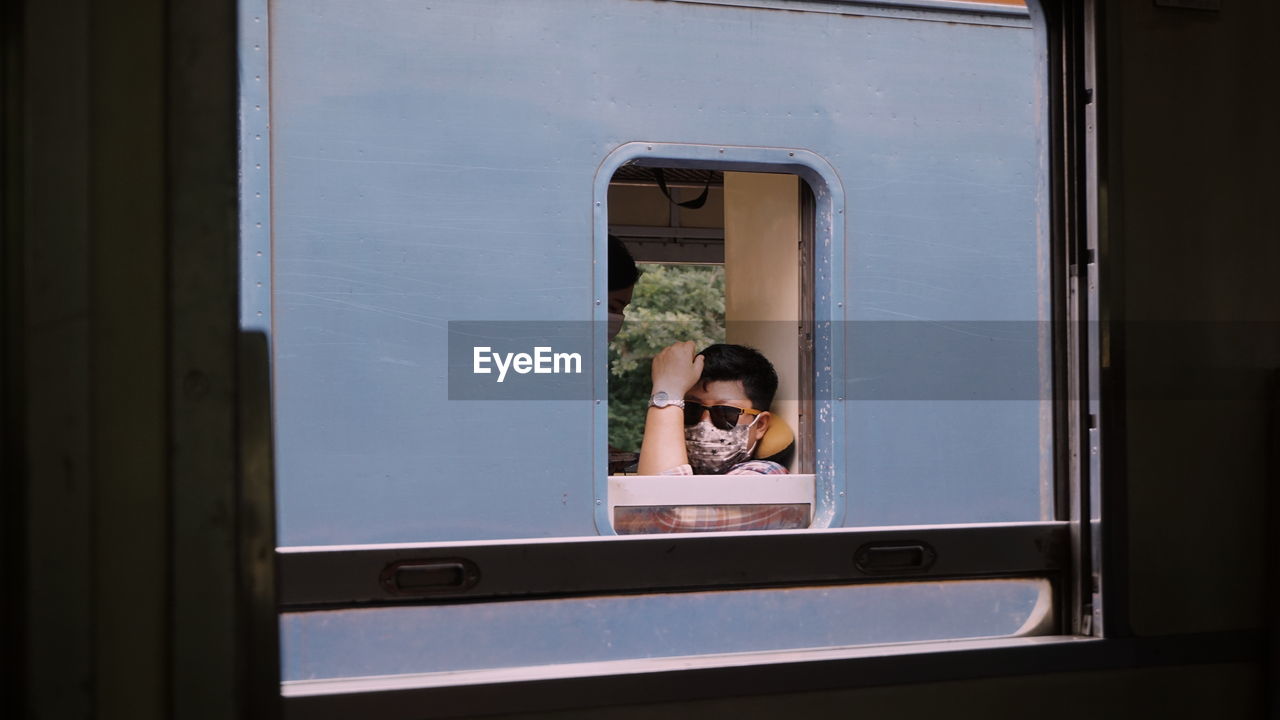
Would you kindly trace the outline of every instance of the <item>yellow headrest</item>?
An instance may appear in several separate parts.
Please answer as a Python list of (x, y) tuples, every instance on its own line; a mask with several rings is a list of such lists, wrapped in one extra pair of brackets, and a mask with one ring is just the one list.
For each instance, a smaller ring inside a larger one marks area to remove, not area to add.
[(786, 449), (794, 440), (793, 431), (781, 417), (775, 414), (770, 414), (769, 421), (769, 428), (759, 442), (755, 457), (760, 458), (768, 458)]

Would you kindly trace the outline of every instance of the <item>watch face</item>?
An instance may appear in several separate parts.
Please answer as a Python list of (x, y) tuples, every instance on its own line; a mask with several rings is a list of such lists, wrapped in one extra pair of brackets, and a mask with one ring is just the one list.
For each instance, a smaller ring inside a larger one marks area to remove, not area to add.
[(658, 407), (663, 407), (669, 404), (669, 397), (667, 393), (663, 391), (654, 394), (651, 400), (651, 404)]

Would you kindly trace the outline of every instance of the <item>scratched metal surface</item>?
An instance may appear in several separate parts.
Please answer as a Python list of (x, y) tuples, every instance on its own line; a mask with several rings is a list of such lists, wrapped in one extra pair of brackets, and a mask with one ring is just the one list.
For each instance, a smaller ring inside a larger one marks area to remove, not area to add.
[[(910, 19), (802, 12), (688, 3), (576, 0), (547, 2), (278, 0), (270, 5), (271, 233), (268, 319), (274, 344), (281, 544), (301, 545), (593, 535), (593, 446), (603, 435), (584, 401), (450, 402), (446, 394), (446, 323), (451, 320), (590, 320), (593, 316), (592, 188), (596, 167), (617, 146), (634, 140), (808, 148), (835, 166), (847, 195), (844, 280), (849, 320), (1038, 320), (1047, 313), (1047, 255), (1043, 230), (1043, 89), (1037, 81), (1036, 36), (1027, 23), (938, 22), (916, 9)], [(978, 398), (852, 402), (844, 437), (848, 525), (1033, 520), (1042, 517), (1043, 405), (1033, 399)], [(843, 382), (851, 390), (860, 364), (849, 362)], [(1045, 345), (1019, 356), (1038, 364)], [(848, 356), (857, 359), (856, 333), (849, 332)], [(602, 372), (604, 355), (583, 359)]]

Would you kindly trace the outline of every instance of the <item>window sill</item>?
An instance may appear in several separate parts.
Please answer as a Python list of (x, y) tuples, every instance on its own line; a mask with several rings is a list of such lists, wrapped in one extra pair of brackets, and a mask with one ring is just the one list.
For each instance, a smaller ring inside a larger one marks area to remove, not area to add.
[(644, 659), (525, 668), (291, 682), (283, 686), (284, 717), (318, 719), (376, 716), (384, 720), (560, 710), (791, 692), (817, 691), (1079, 671), (1236, 662), (1259, 662), (1265, 655), (1267, 635), (1260, 630), (1149, 638), (1102, 639), (1078, 636), (979, 639), (894, 645), (814, 649), (689, 657)]

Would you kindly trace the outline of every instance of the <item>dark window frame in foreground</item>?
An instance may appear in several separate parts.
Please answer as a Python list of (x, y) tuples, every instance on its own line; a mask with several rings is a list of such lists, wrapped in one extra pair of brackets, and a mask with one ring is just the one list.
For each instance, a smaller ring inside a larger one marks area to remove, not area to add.
[[(1106, 666), (1120, 649), (1114, 641), (1101, 642), (1100, 465), (1098, 230), (1096, 129), (1098, 91), (1093, 74), (1094, 0), (1043, 0), (1039, 9), (1047, 42), (1054, 313), (1057, 461), (1057, 520), (1039, 523), (890, 529), (809, 531), (801, 534), (756, 534), (541, 541), (532, 543), (450, 543), (448, 548), (410, 545), (284, 549), (278, 552), (281, 609), (297, 611), (411, 603), (494, 601), (629, 592), (861, 583), (903, 579), (860, 570), (849, 560), (859, 548), (874, 543), (924, 543), (938, 551), (939, 562), (911, 579), (1042, 577), (1054, 582), (1059, 634), (1039, 637), (765, 653), (751, 659), (687, 658), (646, 660), (643, 667), (603, 663), (598, 670), (569, 676), (553, 667), (501, 670), (454, 685), (429, 687), (410, 678), (336, 680), (285, 691), (285, 716), (317, 718), (374, 714), (390, 718), (544, 710), (711, 697), (751, 692), (774, 692), (879, 685), (990, 674)], [(395, 571), (412, 563), (443, 562), (442, 552), (482, 566), (487, 582), (474, 588), (407, 592), (396, 589)], [(571, 581), (547, 581), (536, 569), (551, 563), (596, 569)], [(662, 578), (637, 579), (634, 567), (663, 567)], [(686, 560), (676, 566), (664, 558), (674, 546)], [(512, 562), (531, 553), (546, 557), (542, 563)]]

